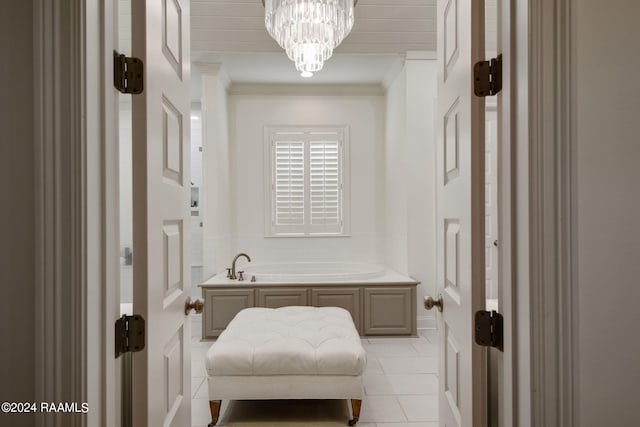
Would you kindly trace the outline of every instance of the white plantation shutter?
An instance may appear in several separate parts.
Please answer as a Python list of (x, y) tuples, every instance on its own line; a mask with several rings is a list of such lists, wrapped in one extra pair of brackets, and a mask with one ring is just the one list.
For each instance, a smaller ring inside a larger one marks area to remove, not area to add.
[(317, 129), (289, 128), (285, 130), (279, 129), (268, 129), (268, 138), (271, 153), (267, 170), (271, 170), (271, 186), (270, 191), (271, 219), (270, 230), (272, 235), (344, 235), (344, 160), (346, 128)]
[(340, 220), (340, 188), (339, 141), (311, 141), (310, 146), (310, 221), (312, 225), (328, 225), (339, 226)]
[(300, 141), (278, 141), (274, 143), (275, 190), (274, 192), (275, 226), (303, 226), (305, 213), (305, 175), (304, 142)]

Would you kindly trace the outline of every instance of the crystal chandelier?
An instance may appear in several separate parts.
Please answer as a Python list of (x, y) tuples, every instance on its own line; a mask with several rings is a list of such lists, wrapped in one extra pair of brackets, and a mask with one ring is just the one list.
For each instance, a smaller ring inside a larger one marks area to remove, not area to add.
[(324, 62), (332, 56), (333, 49), (338, 46), (351, 31), (354, 21), (354, 7), (358, 0), (262, 0), (265, 7), (265, 26), (269, 33), (287, 53), (289, 59), (293, 61), (303, 77), (310, 77), (313, 73), (321, 70)]

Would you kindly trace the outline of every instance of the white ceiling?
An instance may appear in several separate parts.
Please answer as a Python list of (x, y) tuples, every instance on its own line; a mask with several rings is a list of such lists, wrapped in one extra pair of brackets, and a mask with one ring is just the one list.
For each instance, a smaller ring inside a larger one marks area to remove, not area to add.
[[(355, 10), (355, 24), (350, 36), (337, 48), (338, 53), (362, 53), (383, 54), (422, 50), (435, 51), (436, 33), (435, 21), (436, 7), (436, 0), (359, 0)], [(278, 52), (282, 49), (269, 36), (264, 26), (264, 8), (261, 0), (191, 0), (191, 43), (193, 52), (248, 52), (253, 53)]]
[[(264, 8), (261, 0), (191, 0), (191, 36), (192, 62), (220, 62), (233, 83), (316, 84), (378, 84), (397, 69), (407, 51), (419, 51), (436, 52), (436, 0), (359, 0), (355, 10), (355, 23), (352, 32), (336, 50), (334, 56), (326, 62), (324, 68), (310, 79), (301, 78), (283, 51), (268, 34), (264, 26)], [(493, 51), (490, 46), (495, 45), (495, 32), (496, 0), (486, 0), (487, 30), (487, 51)], [(199, 99), (200, 76), (197, 67), (192, 67), (192, 99)]]
[[(380, 84), (395, 68), (407, 51), (435, 51), (435, 16), (436, 0), (359, 0), (355, 10), (355, 23), (352, 32), (336, 50), (332, 58), (326, 62), (324, 68), (310, 79), (301, 78), (284, 52), (269, 35), (264, 26), (264, 9), (261, 0), (191, 0), (191, 32), (192, 62), (221, 62), (233, 83), (322, 84)], [(192, 82), (192, 96), (199, 96), (199, 71), (193, 67)]]

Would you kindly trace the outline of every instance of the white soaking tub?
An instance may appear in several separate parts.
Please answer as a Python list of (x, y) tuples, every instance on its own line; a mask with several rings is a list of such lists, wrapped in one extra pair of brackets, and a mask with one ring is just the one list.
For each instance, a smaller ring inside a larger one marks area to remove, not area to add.
[(331, 262), (319, 261), (317, 262), (301, 262), (279, 263), (248, 264), (243, 267), (245, 280), (251, 280), (254, 275), (257, 282), (279, 282), (286, 283), (301, 282), (299, 283), (335, 282), (359, 280), (379, 278), (386, 274), (386, 267), (374, 264), (351, 262)]
[(289, 306), (341, 307), (349, 311), (360, 334), (366, 336), (417, 336), (416, 319), (417, 315), (416, 288), (418, 281), (380, 265), (357, 262), (327, 261), (262, 263), (250, 263), (243, 260), (236, 267), (236, 272), (243, 271), (244, 281), (228, 279), (226, 273), (219, 273), (200, 284), (205, 305), (203, 317), (203, 339), (215, 339), (226, 327), (236, 314), (245, 308), (253, 307), (275, 308)]

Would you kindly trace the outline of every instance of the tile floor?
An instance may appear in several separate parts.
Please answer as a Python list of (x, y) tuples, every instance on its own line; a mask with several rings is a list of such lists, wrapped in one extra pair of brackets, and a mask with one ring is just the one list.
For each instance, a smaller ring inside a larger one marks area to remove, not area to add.
[[(437, 376), (437, 355), (434, 330), (420, 331), (418, 338), (366, 338), (361, 341), (367, 353), (367, 366), (364, 380), (365, 394), (358, 427), (438, 427)], [(220, 417), (217, 426), (241, 427), (314, 426), (318, 427), (345, 426), (350, 414), (347, 400), (329, 400), (325, 401), (223, 401)], [(204, 363), (205, 354), (212, 342), (200, 342), (201, 316), (192, 316), (192, 423), (194, 427), (206, 427), (210, 421)]]

